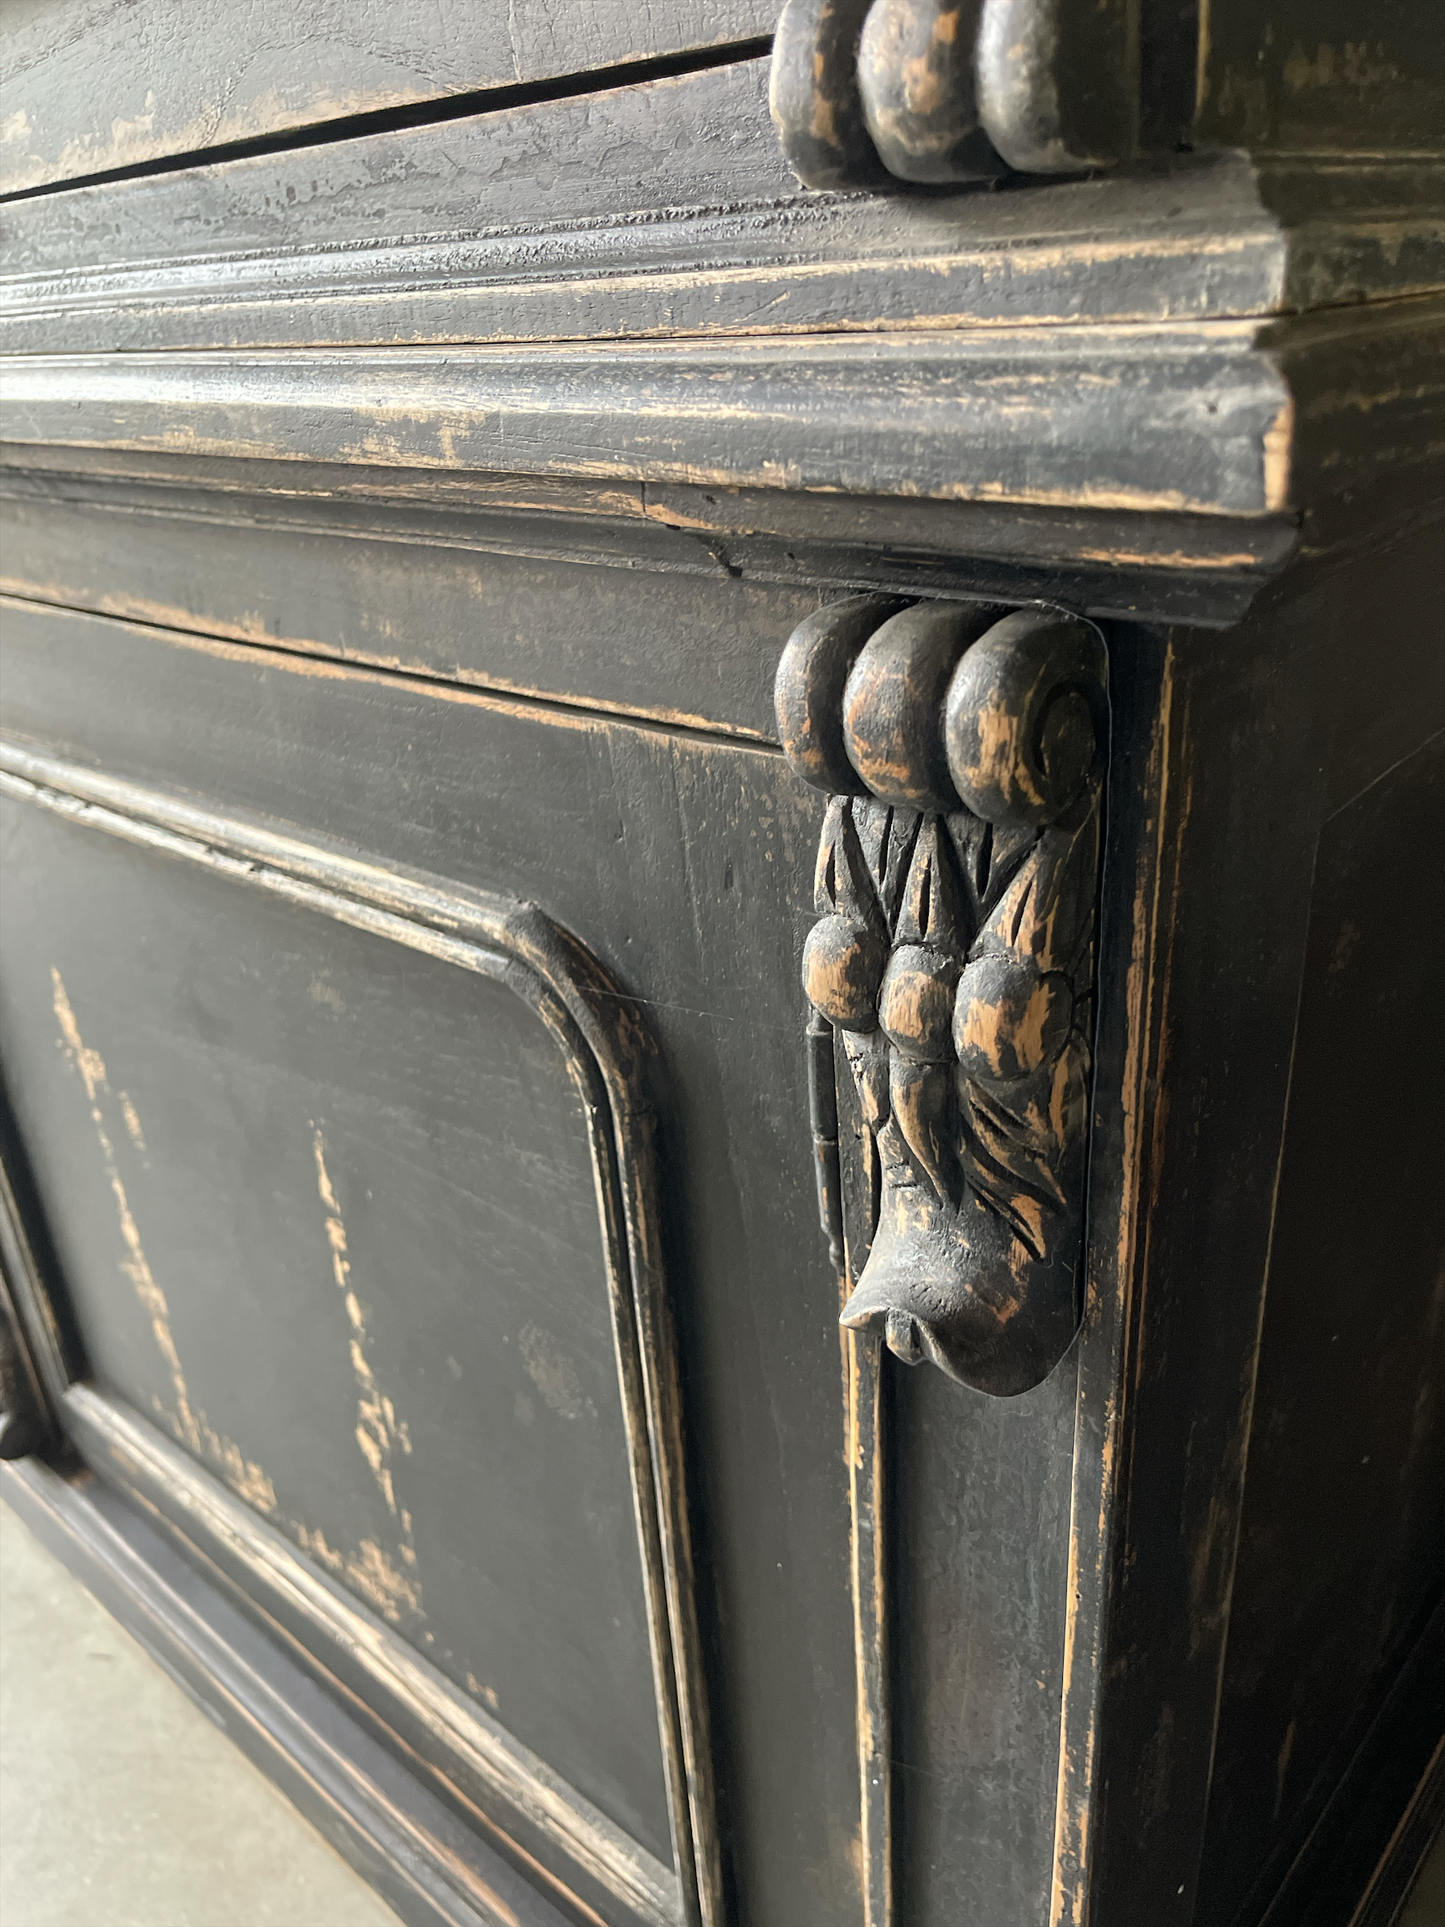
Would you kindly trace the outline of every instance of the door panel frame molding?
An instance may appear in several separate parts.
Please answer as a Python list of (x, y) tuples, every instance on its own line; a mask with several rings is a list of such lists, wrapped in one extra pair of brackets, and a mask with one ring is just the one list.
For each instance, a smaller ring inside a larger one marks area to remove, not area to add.
[[(281, 1538), (145, 1423), (85, 1385), (69, 1386), (59, 1401), (72, 1436), (151, 1510), (162, 1497), (176, 1527), (231, 1573), (292, 1633), (304, 1625), (332, 1663), (340, 1654), (421, 1739), (432, 1771), (503, 1799), (538, 1841), (555, 1844), (577, 1875), (623, 1901), (645, 1927), (723, 1927), (724, 1909), (705, 1678), (694, 1588), (680, 1394), (657, 1199), (655, 1124), (644, 1086), (657, 1054), (636, 1004), (583, 944), (530, 903), (452, 885), (88, 768), (9, 738), (0, 740), (0, 791), (76, 824), (199, 867), (504, 984), (534, 1010), (562, 1052), (582, 1106), (593, 1164), (642, 1562), (676, 1876), (630, 1840), (435, 1673), (394, 1634), (306, 1565)], [(277, 1613), (278, 1599), (290, 1588), (290, 1611)]]

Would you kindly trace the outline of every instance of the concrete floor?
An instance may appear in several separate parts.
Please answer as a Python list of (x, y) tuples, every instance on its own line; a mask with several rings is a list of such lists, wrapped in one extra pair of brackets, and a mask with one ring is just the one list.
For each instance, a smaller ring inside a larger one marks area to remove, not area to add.
[[(5, 1927), (398, 1927), (397, 1918), (7, 1508), (0, 1504), (0, 1922)], [(1445, 1927), (1445, 1845), (1443, 1838), (1430, 1857), (1398, 1927)]]
[(0, 1920), (4, 1927), (399, 1927), (395, 1916), (6, 1506), (0, 1506)]
[(1399, 1927), (1445, 1927), (1445, 1835), (1441, 1836), (1433, 1848), (1414, 1886), (1404, 1913), (1400, 1918)]

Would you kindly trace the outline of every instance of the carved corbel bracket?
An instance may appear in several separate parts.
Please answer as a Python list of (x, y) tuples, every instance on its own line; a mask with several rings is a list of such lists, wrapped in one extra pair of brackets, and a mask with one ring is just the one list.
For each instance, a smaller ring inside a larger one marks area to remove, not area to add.
[(1112, 165), (1133, 147), (1137, 92), (1131, 0), (788, 0), (775, 33), (770, 95), (772, 115), (789, 163), (806, 186), (826, 189), (981, 182), (1010, 172), (1066, 173)]
[(872, 1242), (841, 1322), (876, 1333), (908, 1364), (930, 1359), (955, 1379), (1000, 1396), (1038, 1384), (1069, 1345), (1077, 1320), (1094, 981), (1094, 944), (1107, 721), (1104, 644), (1093, 624), (1058, 614), (865, 598), (827, 607), (795, 630), (779, 666), (775, 695), (781, 740), (795, 772), (831, 795), (817, 862), (814, 925), (804, 955), (821, 1213), (837, 1260), (841, 1247), (833, 1033), (840, 1041), (858, 1093), (872, 1202)]

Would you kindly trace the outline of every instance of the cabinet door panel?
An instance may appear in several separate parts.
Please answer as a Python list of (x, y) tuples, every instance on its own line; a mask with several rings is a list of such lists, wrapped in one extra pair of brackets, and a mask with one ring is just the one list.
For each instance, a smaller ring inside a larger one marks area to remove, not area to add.
[[(5, 730), (44, 756), (66, 759), (97, 786), (127, 784), (172, 808), (362, 855), (367, 866), (464, 898), (531, 900), (614, 980), (619, 1025), (632, 1013), (657, 1044), (643, 1094), (657, 1121), (660, 1243), (676, 1337), (688, 1480), (712, 1738), (741, 1917), (829, 1927), (857, 1903), (851, 1852), (859, 1804), (836, 1289), (816, 1232), (795, 957), (811, 915), (808, 883), (820, 809), (774, 750), (679, 733), (104, 619), (11, 606), (5, 625)], [(524, 1366), (497, 1422), (512, 1425), (517, 1391), (532, 1401), (538, 1424), (573, 1425), (549, 1407)], [(395, 1005), (361, 1003), (374, 1049), (410, 994)], [(310, 994), (312, 971), (296, 979), (307, 1023), (331, 1024), (334, 1013)], [(325, 1219), (312, 1164), (294, 1207)], [(358, 1243), (338, 1162), (327, 1161), (351, 1245)], [(531, 1203), (505, 1193), (499, 1211), (531, 1215)], [(321, 1106), (305, 1110), (329, 1134), (338, 1127)], [(581, 1392), (603, 1409), (573, 1356)], [(463, 1198), (461, 1226), (480, 1222)], [(247, 1451), (279, 1483), (264, 1452)]]
[(594, 1178), (580, 1096), (553, 1036), (509, 987), (5, 799), (9, 886), (27, 914), (6, 919), (0, 1047), (96, 1378), (159, 1423), (653, 1854), (671, 1859), (645, 1608)]

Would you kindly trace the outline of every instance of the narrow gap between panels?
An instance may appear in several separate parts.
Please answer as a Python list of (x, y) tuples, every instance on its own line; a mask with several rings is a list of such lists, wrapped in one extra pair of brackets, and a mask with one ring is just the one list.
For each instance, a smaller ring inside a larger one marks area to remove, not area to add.
[(270, 134), (159, 157), (148, 161), (43, 184), (0, 196), (0, 204), (225, 162), (290, 151), (497, 112), (514, 107), (575, 98), (621, 86), (686, 75), (769, 56), (772, 37), (764, 36), (652, 58), (628, 61), (576, 73), (411, 102), (294, 127)]
[(297, 664), (321, 664), (429, 694), (470, 697), (495, 704), (542, 711), (715, 744), (738, 751), (782, 756), (780, 743), (749, 733), (588, 701), (443, 675), (420, 667), (400, 667), (332, 650), (300, 647), (281, 641), (262, 641), (200, 628), (127, 618), (102, 609), (19, 594), (11, 589), (0, 594), (0, 608), (9, 605), (97, 619), (126, 628), (195, 640), (253, 652), (260, 667), (272, 656)]

